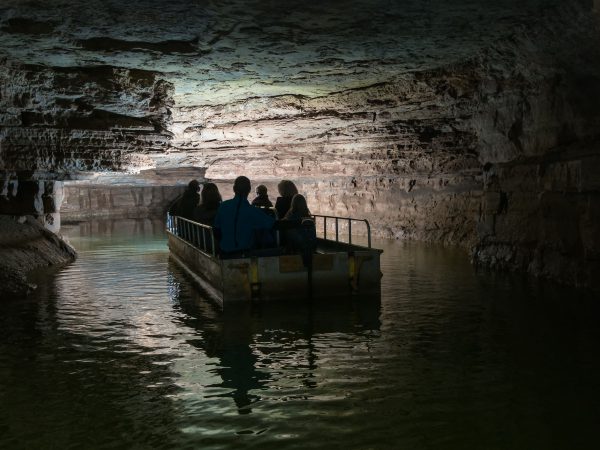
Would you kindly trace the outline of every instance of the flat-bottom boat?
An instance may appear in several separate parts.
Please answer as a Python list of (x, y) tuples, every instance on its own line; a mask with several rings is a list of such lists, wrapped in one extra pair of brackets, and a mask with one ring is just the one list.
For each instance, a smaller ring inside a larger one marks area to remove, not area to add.
[[(322, 236), (317, 239), (315, 252), (311, 256), (311, 264), (306, 264), (301, 254), (285, 254), (278, 248), (255, 251), (238, 258), (224, 259), (219, 257), (212, 227), (180, 217), (168, 215), (167, 220), (168, 244), (172, 258), (223, 307), (230, 303), (257, 300), (278, 300), (340, 296), (356, 293), (365, 294), (380, 292), (380, 255), (383, 250), (371, 248), (371, 235), (368, 220), (317, 215), (313, 217)], [(364, 223), (367, 233), (367, 246), (352, 244), (352, 223)], [(340, 228), (347, 232), (347, 243), (340, 240)], [(328, 233), (335, 238), (328, 239)]]

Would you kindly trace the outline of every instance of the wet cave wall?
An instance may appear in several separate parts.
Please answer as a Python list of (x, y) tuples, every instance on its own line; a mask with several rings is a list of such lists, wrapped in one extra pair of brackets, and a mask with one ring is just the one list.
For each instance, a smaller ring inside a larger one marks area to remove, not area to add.
[[(4, 214), (33, 214), (48, 223), (57, 210), (74, 221), (95, 215), (158, 215), (190, 175), (218, 183), (225, 197), (230, 196), (230, 181), (241, 173), (267, 185), (273, 198), (280, 178), (294, 179), (314, 212), (368, 218), (378, 236), (463, 246), (479, 266), (522, 271), (574, 285), (597, 287), (600, 273), (599, 223), (600, 117), (600, 22), (591, 2), (508, 1), (406, 2), (326, 2), (319, 6), (288, 3), (280, 7), (264, 2), (194, 5), (182, 0), (166, 5), (148, 0), (94, 2), (77, 10), (76, 2), (41, 7), (33, 2), (6, 1), (1, 12), (0, 89), (0, 163), (5, 187), (0, 205)], [(15, 185), (29, 186), (32, 208), (27, 206)], [(53, 199), (54, 186), (61, 186), (61, 201), (35, 202), (35, 198)]]

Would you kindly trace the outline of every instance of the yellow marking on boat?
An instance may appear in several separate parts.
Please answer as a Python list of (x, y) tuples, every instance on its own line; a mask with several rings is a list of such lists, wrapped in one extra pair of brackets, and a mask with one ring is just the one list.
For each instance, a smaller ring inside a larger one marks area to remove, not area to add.
[(260, 293), (261, 285), (259, 281), (258, 264), (258, 259), (252, 257), (249, 270), (249, 279), (250, 283), (251, 299), (259, 297)]
[(356, 259), (354, 255), (349, 255), (348, 260), (349, 278), (350, 284), (353, 290), (356, 291), (358, 290), (357, 268)]
[(259, 282), (258, 269), (258, 262), (256, 258), (252, 258), (251, 260), (250, 269), (250, 282), (251, 284), (255, 284)]
[(303, 264), (302, 259), (299, 255), (280, 255), (279, 258), (279, 269), (280, 273), (300, 272), (306, 270)]

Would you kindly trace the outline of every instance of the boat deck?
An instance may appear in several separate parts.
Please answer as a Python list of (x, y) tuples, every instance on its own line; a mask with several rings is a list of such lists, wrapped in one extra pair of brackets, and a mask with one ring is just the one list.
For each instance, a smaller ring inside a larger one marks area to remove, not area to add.
[(278, 248), (259, 251), (244, 257), (229, 259), (220, 259), (214, 250), (215, 246), (214, 236), (210, 227), (177, 217), (171, 217), (167, 227), (171, 256), (222, 306), (234, 302), (257, 300), (273, 300), (282, 301), (310, 297), (316, 298), (348, 295), (354, 293), (379, 292), (381, 275), (379, 258), (382, 250), (340, 241), (337, 233), (338, 240), (319, 238), (310, 265), (305, 265), (300, 254), (285, 254)]

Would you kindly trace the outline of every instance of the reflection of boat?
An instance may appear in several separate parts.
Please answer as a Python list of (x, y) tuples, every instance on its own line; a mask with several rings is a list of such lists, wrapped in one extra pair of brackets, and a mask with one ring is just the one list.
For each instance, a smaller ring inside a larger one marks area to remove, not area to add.
[[(364, 220), (326, 216), (313, 216), (320, 230), (321, 222), (323, 237), (317, 239), (316, 249), (309, 264), (305, 264), (300, 254), (279, 254), (271, 249), (266, 252), (254, 252), (251, 256), (232, 259), (220, 259), (215, 251), (216, 246), (212, 228), (180, 217), (167, 217), (167, 230), (171, 256), (178, 263), (223, 306), (228, 303), (254, 299), (269, 300), (280, 300), (297, 298), (346, 295), (354, 292), (365, 293), (380, 292), (380, 256), (382, 250), (372, 248), (369, 224)], [(367, 246), (352, 244), (352, 222), (363, 222), (367, 228)], [(340, 240), (340, 224), (347, 230), (348, 242)], [(327, 232), (336, 239), (327, 239)]]
[[(262, 400), (269, 401), (271, 386), (277, 386), (278, 401), (298, 394), (298, 384), (303, 391), (300, 395), (312, 395), (306, 390), (318, 387), (327, 378), (322, 373), (334, 354), (339, 354), (339, 345), (368, 344), (379, 336), (381, 305), (380, 295), (353, 295), (348, 298), (334, 298), (327, 302), (292, 301), (286, 302), (272, 302), (267, 305), (251, 302), (237, 302), (229, 304), (226, 309), (219, 311), (209, 299), (209, 295), (205, 290), (192, 288), (179, 264), (172, 260), (170, 264), (171, 284), (170, 295), (173, 305), (182, 312), (181, 321), (189, 327), (195, 337), (187, 340), (188, 344), (202, 351), (210, 358), (218, 358), (218, 363), (209, 365), (211, 374), (216, 374), (223, 379), (207, 386), (211, 391), (206, 397), (208, 402), (212, 398), (232, 398), (240, 415), (252, 412), (254, 405)], [(290, 377), (298, 382), (289, 384)]]

